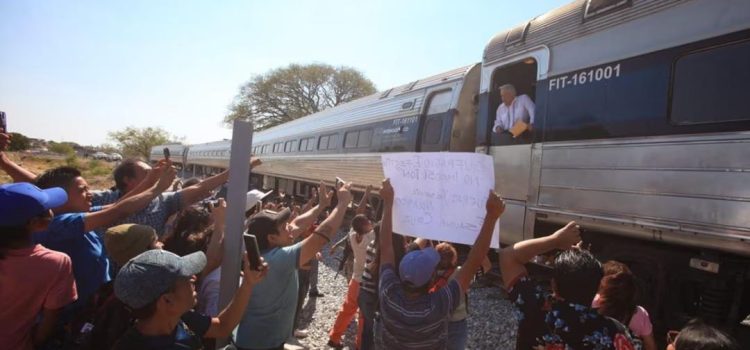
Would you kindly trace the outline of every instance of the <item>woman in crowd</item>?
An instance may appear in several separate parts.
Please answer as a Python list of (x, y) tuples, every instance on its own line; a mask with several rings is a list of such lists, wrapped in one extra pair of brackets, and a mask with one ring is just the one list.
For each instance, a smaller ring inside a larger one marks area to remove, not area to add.
[(648, 313), (645, 308), (636, 304), (638, 289), (635, 276), (625, 264), (615, 261), (608, 261), (603, 264), (604, 276), (601, 281), (598, 292), (591, 306), (597, 308), (599, 313), (617, 320), (628, 327), (633, 335), (641, 342), (644, 350), (656, 350), (656, 344), (653, 332), (653, 327)]

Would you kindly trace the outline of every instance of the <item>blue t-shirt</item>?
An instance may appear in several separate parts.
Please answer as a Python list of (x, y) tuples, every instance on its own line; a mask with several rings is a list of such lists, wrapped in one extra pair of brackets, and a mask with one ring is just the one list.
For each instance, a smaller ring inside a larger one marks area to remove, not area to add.
[[(182, 194), (179, 192), (165, 192), (154, 198), (145, 208), (123, 220), (119, 223), (131, 223), (144, 225), (152, 227), (160, 238), (164, 233), (164, 227), (166, 222), (171, 215), (181, 210), (181, 200)], [(92, 206), (96, 207), (116, 203), (122, 195), (118, 190), (107, 190), (105, 191), (96, 191), (92, 193)], [(106, 228), (102, 228), (100, 233), (106, 232)]]
[(270, 267), (267, 276), (254, 287), (250, 301), (236, 334), (236, 345), (242, 348), (261, 349), (272, 348), (280, 346), (292, 335), (298, 292), (298, 276), (297, 271), (302, 243), (298, 243), (291, 246), (271, 249), (262, 255)]
[(444, 287), (433, 293), (425, 294), (415, 298), (406, 297), (402, 284), (390, 263), (381, 267), (379, 286), (380, 295), (380, 309), (381, 319), (376, 328), (376, 337), (382, 344), (382, 349), (414, 349), (427, 350), (446, 349), (449, 317), (458, 305), (461, 299), (461, 287), (455, 279), (451, 279)]
[(47, 248), (65, 253), (71, 258), (73, 270), (78, 292), (78, 304), (85, 304), (88, 298), (96, 292), (101, 285), (111, 280), (109, 272), (110, 264), (104, 248), (102, 239), (93, 231), (88, 232), (84, 231), (85, 213), (66, 213), (68, 214), (55, 215), (47, 231), (36, 233), (32, 235), (34, 243), (41, 244)]

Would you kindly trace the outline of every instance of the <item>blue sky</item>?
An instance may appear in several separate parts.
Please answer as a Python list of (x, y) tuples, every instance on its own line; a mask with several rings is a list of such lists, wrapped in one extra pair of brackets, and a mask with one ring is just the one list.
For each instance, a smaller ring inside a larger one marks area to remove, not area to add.
[(316, 1), (43, 1), (0, 0), (0, 109), (7, 112), (9, 129), (32, 137), (94, 145), (107, 142), (107, 132), (128, 127), (160, 126), (190, 143), (205, 142), (230, 137), (231, 131), (221, 125), (221, 121), (239, 86), (252, 76), (291, 63), (322, 63), (351, 66), (364, 72), (380, 90), (481, 60), (483, 48), (493, 35), (569, 2), (565, 0), (505, 1)]

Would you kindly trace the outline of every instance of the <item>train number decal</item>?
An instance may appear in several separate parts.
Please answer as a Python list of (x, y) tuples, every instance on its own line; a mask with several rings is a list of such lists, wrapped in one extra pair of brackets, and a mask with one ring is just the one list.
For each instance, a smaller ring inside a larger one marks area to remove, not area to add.
[(565, 75), (549, 79), (549, 91), (564, 89), (564, 88), (572, 86), (579, 86), (594, 82), (602, 81), (620, 77), (621, 71), (621, 64), (610, 65), (593, 69), (581, 71), (571, 75)]

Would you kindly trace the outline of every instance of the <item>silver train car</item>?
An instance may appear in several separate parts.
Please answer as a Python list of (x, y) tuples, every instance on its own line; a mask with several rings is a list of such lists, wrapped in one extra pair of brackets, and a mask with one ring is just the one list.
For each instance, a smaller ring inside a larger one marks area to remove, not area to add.
[[(736, 336), (750, 345), (750, 329), (737, 325), (750, 311), (750, 247), (750, 157), (750, 110), (745, 105), (750, 99), (750, 0), (578, 0), (495, 35), (485, 47), (481, 62), (415, 81), (254, 134), (252, 151), (265, 162), (252, 172), (259, 187), (281, 189), (303, 197), (318, 180), (331, 183), (337, 175), (360, 186), (377, 185), (383, 176), (379, 156), (383, 152), (480, 152), (494, 158), (497, 190), (505, 197), (508, 206), (501, 222), (501, 243), (508, 244), (550, 233), (571, 219), (580, 222), (587, 230), (585, 237), (600, 258), (626, 261), (643, 281), (644, 293), (640, 302), (650, 310), (657, 332), (680, 328), (689, 318), (698, 316), (734, 330)], [(533, 130), (516, 139), (491, 131), (500, 102), (499, 86), (512, 83), (520, 94), (528, 95), (537, 105)], [(221, 141), (211, 157), (191, 157), (193, 148), (215, 144), (190, 146), (186, 164), (220, 168), (227, 167), (229, 142)]]
[(167, 148), (169, 149), (170, 157), (173, 163), (179, 164), (181, 166), (186, 164), (186, 153), (188, 149), (188, 146), (180, 144), (167, 144), (163, 145), (155, 146), (151, 148), (149, 160), (154, 163), (164, 159), (164, 149)]

